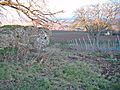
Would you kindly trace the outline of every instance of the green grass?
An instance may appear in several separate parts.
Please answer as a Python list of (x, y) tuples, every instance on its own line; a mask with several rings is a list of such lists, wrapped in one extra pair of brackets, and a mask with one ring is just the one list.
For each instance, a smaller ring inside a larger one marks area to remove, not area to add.
[(77, 84), (76, 87), (77, 88), (79, 87), (77, 87), (80, 83), (81, 87), (82, 88), (85, 90), (89, 90), (87, 89), (92, 90), (106, 89), (108, 87), (108, 83), (110, 83), (102, 77), (101, 76), (101, 75), (93, 71), (90, 66), (86, 63), (84, 62), (79, 62), (81, 61), (72, 63), (66, 65), (64, 69), (64, 74), (65, 78), (69, 81), (70, 80), (71, 82), (75, 81), (73, 82)]
[[(4, 61), (5, 62), (1, 61), (0, 64), (0, 90), (10, 90), (8, 89), (15, 90), (57, 90), (119, 90), (120, 88), (120, 83), (118, 83), (120, 80), (119, 81), (120, 76), (119, 74), (117, 75), (111, 76), (111, 79), (113, 80), (109, 80), (105, 79), (100, 73), (99, 70), (99, 65), (95, 65), (95, 66), (84, 61), (74, 61), (70, 62), (67, 57), (69, 55), (74, 55), (75, 53), (76, 52), (65, 51), (65, 50), (60, 52), (56, 49), (50, 57), (49, 55), (49, 59), (44, 62), (43, 64), (37, 63), (33, 63), (32, 65), (28, 65), (25, 63), (15, 62), (15, 60), (9, 61), (10, 62)], [(5, 52), (3, 53), (12, 52), (13, 49), (2, 49), (0, 50), (4, 50), (0, 53)], [(50, 51), (52, 49), (51, 47)], [(94, 69), (92, 68), (95, 67)]]
[[(4, 84), (0, 85), (0, 89), (4, 90), (5, 88), (10, 89), (17, 90), (19, 87), (19, 90), (55, 90), (55, 89), (60, 90), (65, 90), (71, 88), (71, 90), (80, 90), (81, 87), (84, 90), (106, 90), (107, 87), (108, 89), (109, 81), (105, 80), (102, 76), (92, 70), (90, 66), (87, 63), (79, 61), (71, 63), (64, 63), (60, 61), (60, 62), (58, 65), (55, 66), (52, 66), (50, 70), (50, 66), (48, 66), (45, 64), (41, 64), (37, 63), (32, 65), (33, 66), (26, 67), (28, 66), (19, 65), (11, 63), (0, 62), (0, 80), (8, 80), (9, 85), (10, 84), (7, 88), (5, 83), (5, 86)], [(51, 65), (54, 63), (58, 62), (54, 60), (52, 60)], [(10, 81), (15, 80), (16, 81), (11, 84), (10, 83)], [(59, 65), (60, 64), (62, 64), (63, 65)]]
[(16, 48), (8, 47), (10, 48), (7, 47), (5, 48), (0, 48), (0, 55), (4, 55), (10, 53), (12, 55), (16, 54), (18, 49)]
[(9, 71), (7, 67), (4, 63), (0, 63), (0, 80), (4, 80), (8, 78), (9, 76)]
[[(5, 55), (7, 56), (8, 54), (12, 56), (16, 55), (17, 51), (17, 49), (15, 48), (0, 48), (0, 90), (120, 90), (120, 77), (119, 73), (114, 75), (115, 76), (111, 76), (111, 80), (106, 79), (101, 75), (99, 66), (96, 62), (97, 65), (96, 65), (83, 61), (78, 60), (76, 61), (69, 61), (67, 57), (70, 56), (68, 55), (74, 56), (75, 52), (69, 50), (65, 50), (71, 47), (71, 46), (64, 42), (57, 46), (58, 47), (63, 51), (58, 51), (53, 47), (49, 49), (50, 54), (49, 58), (43, 63), (42, 64), (38, 63), (34, 63), (30, 65), (27, 65), (26, 63), (22, 63), (18, 61), (14, 60), (1, 60), (1, 57)], [(96, 53), (92, 54), (92, 55), (109, 59), (108, 61), (117, 60), (112, 56), (103, 54), (94, 52)], [(14, 29), (14, 25), (13, 27), (9, 26), (5, 26), (2, 28), (5, 28), (10, 29), (8, 28)], [(50, 45), (51, 46), (55, 44), (53, 41)], [(54, 49), (56, 50), (51, 50)], [(51, 54), (52, 52), (52, 56)]]
[[(52, 51), (52, 53), (46, 61), (42, 64), (38, 63), (34, 63), (30, 65), (26, 64), (28, 62), (24, 63), (16, 62), (16, 60), (12, 60), (8, 62), (6, 61), (0, 61), (0, 90), (10, 90), (8, 89), (15, 90), (58, 90), (119, 90), (120, 88), (120, 77), (119, 73), (114, 75), (115, 76), (111, 76), (111, 80), (106, 79), (101, 75), (99, 66), (96, 62), (97, 65), (96, 65), (83, 61), (78, 61), (80, 60), (74, 61), (69, 61), (67, 57), (67, 56), (71, 55), (73, 56), (77, 52), (73, 52), (69, 50), (65, 50), (59, 51), (59, 49), (56, 49), (53, 53), (52, 50), (56, 48), (51, 48), (50, 50), (50, 54)], [(0, 50), (0, 54), (14, 53), (10, 55), (16, 54), (13, 52), (17, 52), (17, 49), (5, 48)]]

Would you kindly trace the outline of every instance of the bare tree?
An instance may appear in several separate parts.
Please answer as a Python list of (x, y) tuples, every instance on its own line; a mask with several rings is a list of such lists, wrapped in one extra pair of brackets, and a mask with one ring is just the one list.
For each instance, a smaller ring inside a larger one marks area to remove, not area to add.
[[(8, 24), (7, 28), (8, 26), (9, 30), (4, 27), (4, 26), (0, 28), (0, 48), (17, 48), (17, 50), (16, 54), (12, 56), (10, 55), (8, 59), (7, 57), (9, 56), (5, 54), (6, 58), (3, 57), (4, 56), (0, 57), (0, 59), (3, 58), (3, 60), (20, 60), (25, 61), (29, 60), (33, 61), (38, 59), (42, 61), (44, 61), (40, 58), (42, 58), (42, 54), (40, 53), (44, 53), (43, 51), (45, 47), (49, 44), (49, 40), (51, 33), (51, 32), (45, 29), (49, 29), (54, 25), (52, 24), (57, 23), (59, 24), (58, 20), (55, 17), (56, 14), (63, 12), (64, 11), (60, 11), (53, 13), (52, 13), (44, 6), (46, 6), (46, 2), (43, 0), (0, 0), (0, 17), (3, 18), (3, 17), (6, 18), (5, 20), (3, 19), (0, 21), (1, 23), (7, 19), (7, 15), (14, 14), (13, 16), (15, 16), (17, 14), (19, 16), (20, 20), (29, 20), (30, 22), (34, 22), (32, 23), (37, 26), (41, 26), (40, 28), (38, 27), (39, 28), (28, 26), (24, 27), (18, 26), (10, 26), (10, 28)], [(3, 33), (7, 31), (8, 33)], [(16, 13), (12, 12), (15, 11)], [(11, 17), (8, 18), (9, 20)], [(7, 14), (5, 13), (7, 12)]]
[(75, 17), (76, 17), (73, 23), (74, 28), (75, 27), (78, 26), (76, 27), (82, 26), (86, 28), (86, 30), (90, 31), (91, 30), (91, 26), (93, 26), (92, 30), (94, 31), (95, 30), (100, 31), (98, 30), (102, 31), (104, 28), (109, 27), (110, 24), (116, 24), (117, 21), (118, 23), (117, 18), (119, 18), (120, 14), (120, 3), (116, 0), (117, 1), (112, 1), (108, 3), (93, 5), (86, 7), (81, 8), (75, 11)]
[(111, 25), (115, 23), (116, 18), (120, 15), (119, 11), (118, 13), (120, 5), (116, 3), (115, 4), (110, 2), (110, 3), (101, 4), (93, 5), (81, 8), (77, 10), (76, 9), (75, 16), (76, 17), (73, 23), (73, 28), (81, 28), (81, 27), (85, 29), (88, 33), (89, 31), (89, 35), (91, 35), (96, 40), (97, 46), (98, 47), (99, 47), (98, 42), (99, 44), (99, 37), (101, 33), (102, 32), (106, 30), (110, 30), (111, 29)]
[[(4, 11), (7, 11), (7, 13), (10, 9), (9, 8), (15, 9), (19, 16), (22, 16), (23, 14), (27, 16), (27, 18), (29, 18), (34, 24), (47, 28), (53, 24), (51, 23), (55, 23), (58, 21), (54, 19), (53, 21), (53, 18), (55, 18), (54, 15), (63, 12), (61, 11), (57, 11), (59, 12), (52, 13), (45, 7), (46, 3), (44, 0), (24, 0), (26, 1), (22, 0), (0, 0), (0, 16), (3, 16), (1, 15), (5, 16), (7, 15), (4, 15)], [(50, 23), (49, 25), (48, 27), (48, 23)], [(22, 17), (21, 18), (22, 20)]]

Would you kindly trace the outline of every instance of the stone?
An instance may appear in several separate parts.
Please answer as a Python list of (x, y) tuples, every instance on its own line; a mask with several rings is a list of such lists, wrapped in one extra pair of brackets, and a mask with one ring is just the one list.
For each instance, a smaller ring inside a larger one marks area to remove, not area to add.
[(19, 47), (24, 46), (25, 48), (32, 49), (40, 50), (42, 49), (48, 45), (50, 40), (50, 31), (46, 29), (42, 28), (39, 28), (32, 26), (21, 27), (23, 26), (19, 27), (10, 29), (12, 28), (7, 28), (3, 27), (5, 28), (0, 28), (0, 48), (10, 47), (14, 47), (16, 46), (18, 47), (21, 46)]

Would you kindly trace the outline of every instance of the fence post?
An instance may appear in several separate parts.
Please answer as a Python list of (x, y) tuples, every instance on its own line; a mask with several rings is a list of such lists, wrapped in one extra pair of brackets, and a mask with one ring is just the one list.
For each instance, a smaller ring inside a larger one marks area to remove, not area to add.
[(120, 39), (118, 35), (117, 34), (118, 46), (120, 46)]
[(83, 41), (85, 45), (85, 46), (86, 51), (88, 49), (87, 46), (86, 42), (83, 36)]
[(108, 47), (106, 48), (110, 48), (110, 40), (108, 40)]
[(73, 49), (75, 45), (74, 44), (74, 38), (72, 41), (72, 47)]
[(77, 40), (79, 40), (80, 48), (80, 50), (82, 50), (81, 46), (82, 48), (82, 43), (80, 38)]
[(89, 34), (87, 34), (88, 39), (92, 48), (93, 50), (94, 48), (92, 42), (89, 36)]
[(75, 41), (75, 43), (78, 47), (78, 43), (76, 38)]

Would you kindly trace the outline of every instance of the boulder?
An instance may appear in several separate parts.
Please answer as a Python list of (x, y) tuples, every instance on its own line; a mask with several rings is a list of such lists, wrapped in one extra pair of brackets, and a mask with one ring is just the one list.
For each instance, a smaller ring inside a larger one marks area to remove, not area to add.
[(33, 49), (40, 50), (47, 46), (49, 44), (50, 38), (50, 31), (44, 28), (39, 28), (32, 26), (28, 26), (24, 27), (20, 26), (21, 27), (11, 28), (1, 27), (0, 30), (0, 48), (11, 47), (17, 47), (15, 46), (19, 47), (19, 46), (21, 47), (22, 46), (29, 49)]

